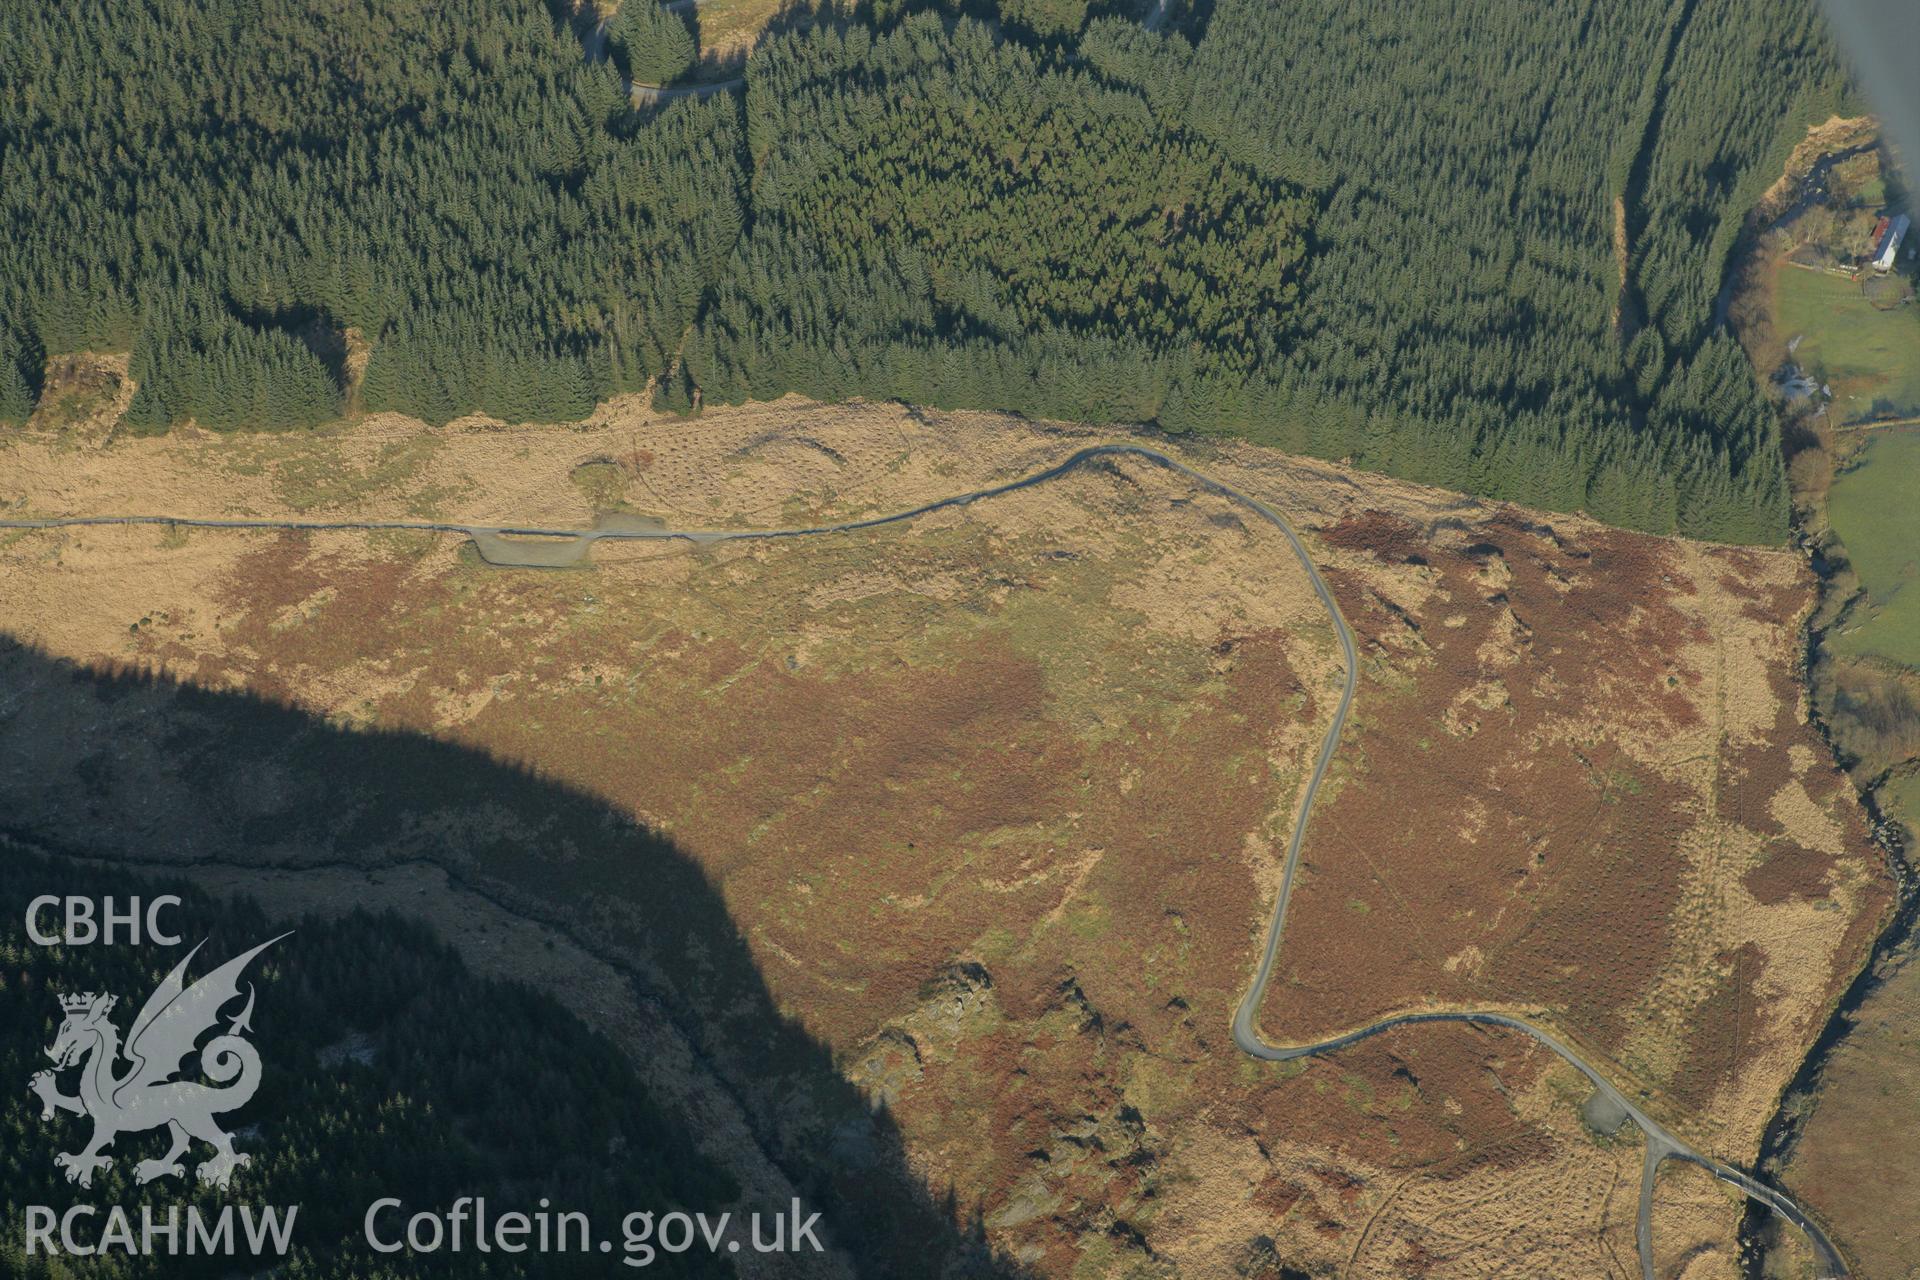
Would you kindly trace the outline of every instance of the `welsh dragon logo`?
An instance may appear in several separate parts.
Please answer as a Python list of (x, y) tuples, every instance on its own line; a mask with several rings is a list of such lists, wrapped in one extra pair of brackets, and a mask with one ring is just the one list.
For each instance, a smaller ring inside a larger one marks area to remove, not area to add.
[[(248, 964), (285, 933), (236, 957), (188, 986), (184, 977), (199, 945), (165, 977), (135, 1017), (124, 1043), (109, 1016), (119, 999), (112, 994), (80, 993), (60, 997), (65, 1018), (48, 1053), (56, 1066), (33, 1076), (30, 1087), (42, 1099), (44, 1120), (64, 1111), (89, 1116), (95, 1125), (91, 1139), (80, 1152), (55, 1155), (69, 1182), (90, 1188), (94, 1174), (112, 1162), (103, 1152), (121, 1135), (167, 1127), (172, 1145), (162, 1158), (139, 1161), (134, 1176), (141, 1185), (166, 1176), (184, 1177), (181, 1159), (195, 1139), (213, 1147), (215, 1154), (196, 1166), (198, 1181), (225, 1189), (234, 1170), (249, 1163), (214, 1117), (243, 1107), (257, 1091), (262, 1070), (258, 1052), (246, 1038), (255, 1000), (249, 983), (245, 1007), (198, 1052), (199, 1073), (215, 1083), (176, 1079), (203, 1036), (216, 1028), (221, 1010), (240, 996), (239, 979)], [(81, 1069), (77, 1096), (60, 1093), (56, 1076), (77, 1066)]]

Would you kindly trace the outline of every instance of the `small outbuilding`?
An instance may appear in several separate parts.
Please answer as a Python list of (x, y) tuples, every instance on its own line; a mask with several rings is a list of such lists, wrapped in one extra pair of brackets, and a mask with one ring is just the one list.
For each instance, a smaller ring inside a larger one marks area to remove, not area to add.
[(1911, 220), (1908, 215), (1903, 214), (1886, 221), (1886, 226), (1877, 244), (1873, 266), (1876, 271), (1883, 273), (1890, 272), (1896, 264), (1900, 248), (1911, 226)]

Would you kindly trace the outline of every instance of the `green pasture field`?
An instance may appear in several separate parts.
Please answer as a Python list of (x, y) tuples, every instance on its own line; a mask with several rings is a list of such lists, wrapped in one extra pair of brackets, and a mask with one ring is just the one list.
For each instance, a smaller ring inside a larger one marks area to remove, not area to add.
[(1839, 652), (1862, 657), (1879, 657), (1920, 668), (1920, 529), (1920, 431), (1898, 428), (1876, 431), (1854, 462), (1835, 478), (1829, 497), (1829, 517), (1833, 530), (1843, 542), (1868, 598), (1834, 642)]
[(1846, 278), (1794, 268), (1782, 268), (1777, 289), (1777, 327), (1782, 340), (1802, 339), (1796, 353), (1796, 362), (1833, 387), (1835, 412), (1841, 423), (1920, 415), (1920, 307), (1910, 306), (1891, 311), (1879, 311), (1862, 295), (1860, 285)]

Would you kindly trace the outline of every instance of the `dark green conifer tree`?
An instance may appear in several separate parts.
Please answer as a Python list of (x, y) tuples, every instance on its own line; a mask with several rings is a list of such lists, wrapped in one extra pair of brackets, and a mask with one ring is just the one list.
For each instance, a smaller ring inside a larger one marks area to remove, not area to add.
[(17, 425), (25, 422), (35, 408), (35, 396), (23, 367), (24, 363), (19, 340), (0, 325), (0, 424)]
[(694, 61), (696, 50), (692, 33), (682, 15), (667, 10), (656, 0), (624, 0), (608, 27), (608, 37), (614, 58), (624, 74), (637, 84), (658, 86), (670, 84), (686, 74)]

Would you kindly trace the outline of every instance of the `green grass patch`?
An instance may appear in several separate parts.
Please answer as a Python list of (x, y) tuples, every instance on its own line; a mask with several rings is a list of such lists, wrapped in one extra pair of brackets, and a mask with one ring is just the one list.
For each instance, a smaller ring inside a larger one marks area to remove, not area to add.
[(593, 460), (575, 467), (570, 474), (570, 481), (588, 500), (595, 511), (617, 511), (626, 503), (626, 478), (618, 465), (608, 460)]
[(1920, 668), (1920, 662), (1920, 553), (1920, 432), (1890, 430), (1875, 434), (1854, 463), (1834, 479), (1829, 498), (1829, 518), (1834, 531), (1844, 544), (1866, 595), (1833, 643), (1839, 652), (1860, 657), (1879, 657)]
[(1794, 359), (1833, 389), (1835, 411), (1841, 423), (1920, 414), (1920, 309), (1910, 306), (1891, 311), (1879, 311), (1861, 294), (1861, 287), (1850, 279), (1787, 267), (1781, 271), (1777, 294), (1777, 328), (1784, 339), (1802, 338)]
[(1913, 772), (1888, 780), (1882, 794), (1885, 815), (1901, 823), (1916, 837), (1920, 837), (1920, 772)]
[(1112, 918), (1105, 904), (1093, 899), (1089, 894), (1087, 900), (1076, 903), (1068, 912), (1067, 923), (1074, 935), (1082, 941), (1095, 942), (1107, 936), (1111, 932)]
[[(298, 450), (283, 458), (274, 479), (275, 495), (293, 511), (303, 513), (324, 508), (344, 507), (400, 488), (416, 476), (442, 446), (434, 436), (422, 434), (385, 444), (371, 463), (359, 466), (332, 449)], [(420, 514), (417, 501), (409, 506)]]

